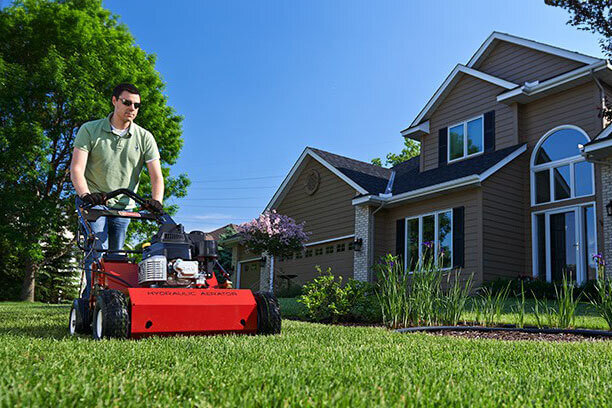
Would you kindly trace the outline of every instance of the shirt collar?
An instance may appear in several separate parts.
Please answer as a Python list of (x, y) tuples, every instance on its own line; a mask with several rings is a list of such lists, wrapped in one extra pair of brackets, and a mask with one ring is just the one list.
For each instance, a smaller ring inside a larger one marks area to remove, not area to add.
[[(111, 112), (103, 123), (102, 128), (105, 132), (112, 133), (111, 125), (110, 121), (113, 114), (112, 112)], [(130, 120), (130, 125), (127, 132), (126, 137), (130, 137), (133, 133), (134, 129), (134, 122)]]

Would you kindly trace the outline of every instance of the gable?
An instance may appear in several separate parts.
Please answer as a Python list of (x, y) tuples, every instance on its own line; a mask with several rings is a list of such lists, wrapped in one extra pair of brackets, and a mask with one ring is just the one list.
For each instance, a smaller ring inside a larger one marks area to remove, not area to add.
[(584, 63), (541, 51), (505, 41), (497, 40), (491, 44), (491, 48), (487, 55), (477, 65), (478, 70), (514, 83), (521, 84), (526, 82), (543, 81), (570, 71), (585, 65)]
[(476, 78), (481, 81), (489, 83), (501, 88), (498, 94), (505, 90), (516, 89), (519, 85), (480, 71), (467, 67), (461, 64), (457, 65), (445, 80), (411, 124), (410, 128), (406, 129), (401, 133), (405, 135), (411, 131), (412, 127), (419, 125), (423, 121), (428, 119), (431, 115), (446, 98), (456, 85), (460, 81), (465, 77), (469, 77)]
[(438, 164), (438, 132), (440, 128), (447, 127), (482, 114), (488, 111), (495, 110), (495, 129), (496, 145), (498, 149), (508, 147), (518, 143), (513, 126), (513, 112), (511, 107), (497, 102), (496, 97), (504, 89), (488, 82), (469, 76), (464, 76), (456, 85), (435, 111), (431, 114), (430, 123), (431, 133), (423, 138), (421, 146), (422, 162), (422, 170), (424, 171), (436, 168)]
[[(354, 209), (351, 202), (356, 193), (354, 189), (312, 157), (307, 157), (300, 166), (293, 183), (287, 186), (284, 195), (274, 207), (279, 213), (287, 215), (293, 218), (298, 222), (306, 222), (305, 230), (312, 233), (308, 240), (312, 242), (348, 235), (354, 233)], [(314, 171), (318, 174), (319, 183), (314, 193), (310, 194), (312, 190), (307, 187), (309, 180)]]

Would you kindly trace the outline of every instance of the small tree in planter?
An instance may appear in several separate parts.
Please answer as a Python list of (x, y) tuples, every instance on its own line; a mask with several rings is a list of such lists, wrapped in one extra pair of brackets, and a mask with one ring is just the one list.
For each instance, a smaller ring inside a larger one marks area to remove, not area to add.
[[(278, 257), (287, 256), (303, 249), (304, 243), (308, 238), (308, 234), (304, 230), (304, 223), (298, 223), (290, 217), (277, 213), (275, 209), (263, 213), (257, 218), (249, 222), (242, 224), (237, 227), (238, 232), (242, 237), (242, 244), (250, 251), (254, 253), (266, 253), (269, 255)], [(270, 288), (272, 287), (272, 271), (273, 265), (271, 265)]]

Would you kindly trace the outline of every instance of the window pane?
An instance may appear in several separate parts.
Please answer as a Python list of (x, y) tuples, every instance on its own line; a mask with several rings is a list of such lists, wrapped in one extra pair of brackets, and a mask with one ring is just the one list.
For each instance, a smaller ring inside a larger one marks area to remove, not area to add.
[(570, 170), (569, 165), (558, 167), (553, 169), (554, 189), (554, 194), (555, 200), (559, 200), (569, 198), (571, 197), (570, 180)]
[(452, 259), (451, 246), (452, 242), (451, 229), (452, 231), (451, 215), (451, 211), (438, 214), (438, 255), (442, 267), (445, 268), (451, 267)]
[(595, 222), (594, 211), (594, 206), (583, 207), (583, 222), (585, 229), (585, 235), (587, 249), (586, 258), (586, 279), (591, 280), (596, 278), (597, 265), (593, 257), (597, 252), (596, 247)]
[(547, 170), (536, 172), (535, 175), (535, 185), (536, 199), (536, 203), (544, 203), (550, 201), (550, 174), (548, 168)]
[(478, 153), (483, 151), (483, 124), (482, 117), (478, 119), (474, 120), (467, 123), (467, 130), (468, 134), (467, 143), (467, 153), (470, 154)]
[(449, 156), (450, 160), (456, 159), (462, 157), (463, 157), (464, 141), (464, 129), (463, 124), (449, 129), (449, 140), (450, 152)]
[(412, 219), (407, 221), (407, 232), (408, 258), (406, 263), (408, 270), (414, 270), (416, 265), (418, 261), (419, 229), (418, 219)]
[(575, 164), (574, 165), (574, 173), (575, 181), (574, 185), (575, 189), (575, 196), (584, 196), (593, 194), (592, 164), (587, 162), (580, 162)]
[(552, 134), (543, 142), (538, 151), (536, 158), (535, 164), (541, 164), (569, 157), (579, 156), (580, 152), (578, 148), (578, 144), (583, 144), (589, 141), (583, 134), (576, 130), (572, 129), (562, 129)]
[(424, 254), (423, 263), (425, 265), (432, 261), (432, 256), (434, 251), (435, 237), (435, 215), (429, 215), (422, 218), (422, 223), (423, 227), (422, 238), (422, 253)]

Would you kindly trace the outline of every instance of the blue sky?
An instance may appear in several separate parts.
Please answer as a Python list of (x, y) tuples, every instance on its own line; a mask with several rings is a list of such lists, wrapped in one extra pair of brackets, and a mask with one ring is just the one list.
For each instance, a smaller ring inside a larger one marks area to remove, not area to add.
[(365, 161), (401, 150), (403, 142), (399, 132), (409, 124), (457, 63), (465, 63), (492, 31), (505, 32), (596, 56), (602, 56), (596, 36), (567, 25), (568, 13), (535, 0), (489, 1), (187, 1), (134, 1), (104, 0), (104, 6), (120, 16), (120, 20), (127, 25), (141, 48), (157, 55), (157, 68), (166, 84), (169, 103), (183, 116), (184, 150), (172, 173), (186, 172), (193, 182), (185, 199), (173, 200), (182, 206), (176, 218), (188, 229), (211, 230), (222, 225), (247, 221), (261, 212), (305, 147), (311, 146)]

